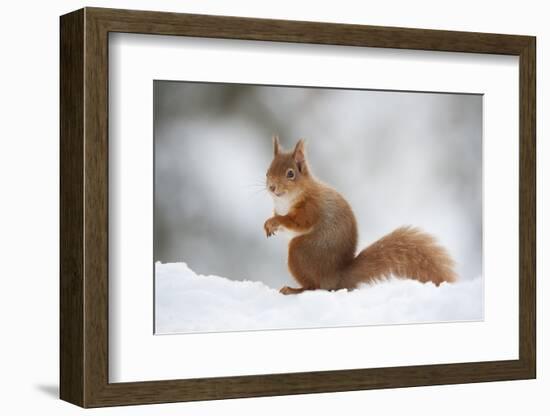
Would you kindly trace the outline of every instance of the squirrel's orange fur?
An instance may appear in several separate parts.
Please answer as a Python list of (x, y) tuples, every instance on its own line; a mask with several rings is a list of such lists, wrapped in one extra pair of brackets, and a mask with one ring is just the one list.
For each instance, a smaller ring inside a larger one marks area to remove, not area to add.
[(361, 282), (372, 282), (391, 276), (409, 278), (424, 282), (432, 282), (439, 287), (439, 283), (455, 281), (454, 263), (445, 249), (437, 244), (432, 236), (412, 227), (401, 227), (383, 237), (356, 255), (357, 235), (357, 224), (352, 210), (347, 202), (337, 191), (315, 179), (311, 173), (306, 160), (303, 140), (298, 141), (293, 152), (282, 152), (277, 137), (273, 137), (274, 157), (268, 170), (266, 180), (267, 189), (273, 197), (275, 206), (274, 215), (265, 222), (264, 229), (268, 237), (279, 231), (288, 231), (293, 234), (288, 249), (288, 267), (300, 288), (283, 287), (280, 291), (284, 294), (293, 294), (308, 290), (322, 289), (326, 290), (353, 289)]

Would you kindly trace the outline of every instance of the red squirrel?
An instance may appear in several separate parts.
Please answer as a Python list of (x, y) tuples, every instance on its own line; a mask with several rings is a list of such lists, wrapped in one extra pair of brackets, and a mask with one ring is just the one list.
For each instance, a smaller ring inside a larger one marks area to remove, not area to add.
[(288, 248), (288, 269), (300, 287), (296, 288), (285, 286), (280, 289), (281, 294), (297, 294), (307, 290), (322, 290), (354, 289), (362, 282), (373, 282), (391, 276), (414, 279), (423, 282), (433, 282), (437, 287), (443, 282), (455, 282), (454, 262), (445, 249), (438, 244), (432, 236), (412, 227), (400, 227), (376, 241), (356, 255), (358, 233), (355, 216), (348, 202), (335, 190), (319, 181), (312, 175), (306, 159), (304, 140), (299, 140), (292, 152), (282, 152), (278, 137), (273, 136), (273, 159), (266, 175), (266, 187), (274, 201), (274, 215), (265, 222), (264, 229), (268, 238), (280, 230), (292, 233)]

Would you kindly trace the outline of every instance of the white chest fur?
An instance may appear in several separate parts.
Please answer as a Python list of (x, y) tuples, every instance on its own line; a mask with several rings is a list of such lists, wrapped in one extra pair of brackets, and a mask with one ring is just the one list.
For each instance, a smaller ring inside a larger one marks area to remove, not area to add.
[(294, 199), (288, 196), (285, 195), (281, 197), (275, 197), (273, 198), (274, 202), (274, 210), (277, 215), (287, 215), (292, 207), (294, 202)]
[[(274, 203), (274, 210), (275, 214), (283, 216), (288, 214), (294, 205), (295, 199), (289, 196), (285, 196), (281, 197), (273, 197)], [(280, 234), (285, 236), (290, 239), (300, 235), (304, 234), (304, 232), (298, 232), (281, 227), (279, 231)]]

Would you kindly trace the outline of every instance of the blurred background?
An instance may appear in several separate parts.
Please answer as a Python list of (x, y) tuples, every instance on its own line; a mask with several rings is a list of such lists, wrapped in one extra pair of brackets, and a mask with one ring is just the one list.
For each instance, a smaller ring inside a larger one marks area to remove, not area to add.
[(472, 279), (482, 275), (482, 95), (356, 90), (161, 81), (154, 81), (154, 144), (155, 148), (154, 243), (155, 262), (185, 262), (198, 274), (212, 274), (236, 280), (258, 280), (274, 288), (294, 284), (286, 266), (288, 239), (283, 236), (267, 239), (263, 230), (263, 222), (272, 215), (272, 200), (264, 188), (265, 174), (272, 157), (271, 135), (279, 134), (283, 147), (290, 150), (299, 138), (306, 138), (308, 163), (315, 176), (334, 187), (349, 201), (355, 213), (359, 228), (359, 250), (401, 225), (415, 225), (434, 235), (450, 252), (457, 263), (457, 271), (461, 279)]

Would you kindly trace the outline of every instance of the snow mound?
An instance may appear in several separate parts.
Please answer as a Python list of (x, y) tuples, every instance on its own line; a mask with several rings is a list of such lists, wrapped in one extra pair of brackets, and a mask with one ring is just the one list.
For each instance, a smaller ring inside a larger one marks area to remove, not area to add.
[(466, 280), (451, 284), (442, 284), (439, 288), (430, 283), (424, 284), (409, 279), (394, 279), (371, 285), (365, 284), (353, 291), (342, 290), (334, 292), (320, 291), (310, 291), (297, 295), (286, 296), (260, 282), (231, 280), (224, 277), (197, 275), (184, 263), (155, 263), (155, 284), (155, 334), (304, 328), (392, 324), (421, 323), (482, 320), (483, 314), (482, 278)]

